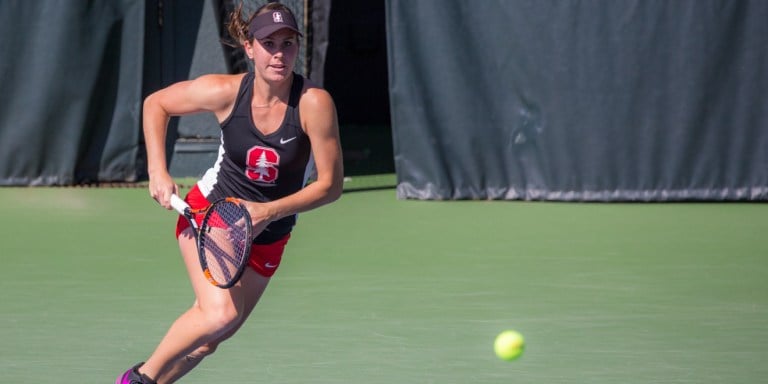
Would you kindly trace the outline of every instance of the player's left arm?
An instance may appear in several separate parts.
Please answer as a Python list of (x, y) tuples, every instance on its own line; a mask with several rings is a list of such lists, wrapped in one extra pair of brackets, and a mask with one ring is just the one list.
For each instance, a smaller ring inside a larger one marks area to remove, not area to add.
[(302, 125), (311, 142), (311, 148), (317, 173), (317, 180), (295, 193), (275, 201), (264, 203), (250, 203), (246, 204), (256, 228), (283, 217), (313, 209), (337, 200), (341, 195), (343, 187), (343, 164), (338, 123), (335, 105), (329, 93), (323, 89), (315, 87), (310, 85), (300, 99), (300, 114), (302, 121)]

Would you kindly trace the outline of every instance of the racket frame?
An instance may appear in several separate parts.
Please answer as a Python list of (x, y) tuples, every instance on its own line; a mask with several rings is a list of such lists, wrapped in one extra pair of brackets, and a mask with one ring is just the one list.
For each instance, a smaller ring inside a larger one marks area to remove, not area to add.
[[(216, 211), (212, 209), (218, 204), (227, 203), (232, 203), (237, 205), (245, 212), (244, 216), (247, 241), (252, 241), (252, 223), (251, 218), (240, 199), (229, 197), (217, 200), (204, 208), (194, 210), (181, 198), (175, 194), (171, 194), (170, 203), (173, 208), (188, 221), (193, 230), (198, 257), (201, 268), (207, 280), (213, 285), (223, 289), (228, 289), (235, 285), (240, 279), (248, 263), (248, 255), (244, 255), (241, 262), (238, 266), (235, 275), (227, 282), (219, 282), (214, 279), (209, 269), (205, 256), (204, 243), (200, 240), (208, 228), (207, 224), (211, 213)], [(198, 225), (195, 219), (194, 215), (203, 215), (202, 225)]]

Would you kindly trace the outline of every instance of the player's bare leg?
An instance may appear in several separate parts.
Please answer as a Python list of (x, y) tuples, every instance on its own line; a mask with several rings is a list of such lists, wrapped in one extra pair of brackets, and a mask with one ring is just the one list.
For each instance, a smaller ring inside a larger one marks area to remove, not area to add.
[(245, 304), (244, 313), (238, 325), (220, 338), (205, 344), (175, 362), (171, 368), (164, 373), (160, 375), (158, 383), (167, 384), (174, 383), (193, 369), (207, 356), (214, 353), (220, 343), (232, 336), (239, 330), (254, 308), (267, 285), (269, 278), (260, 275), (248, 267), (242, 277), (240, 283), (231, 289), (246, 289), (249, 291), (245, 293)]
[[(259, 275), (248, 269), (248, 279), (240, 281), (240, 286), (227, 290), (215, 287), (205, 278), (201, 271), (194, 238), (188, 230), (179, 236), (179, 245), (196, 298), (194, 305), (175, 321), (149, 359), (139, 368), (139, 372), (155, 380), (160, 384), (165, 384), (164, 378), (179, 378), (197, 365), (194, 359), (187, 361), (186, 357), (202, 346), (211, 342), (223, 340), (236, 331), (253, 308), (269, 282), (268, 278)], [(180, 369), (176, 368), (178, 364), (182, 364)]]

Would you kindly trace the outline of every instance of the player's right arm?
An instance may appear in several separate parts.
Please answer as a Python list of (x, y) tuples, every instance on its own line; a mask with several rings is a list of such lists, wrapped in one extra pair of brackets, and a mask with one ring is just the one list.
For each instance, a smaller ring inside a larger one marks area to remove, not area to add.
[(213, 112), (220, 122), (231, 112), (237, 93), (242, 75), (205, 75), (193, 80), (183, 81), (174, 84), (150, 94), (144, 101), (143, 108), (143, 127), (147, 158), (150, 195), (164, 207), (170, 209), (170, 195), (178, 193), (178, 188), (168, 172), (165, 142), (167, 133), (167, 127), (170, 117), (193, 114), (203, 112)]

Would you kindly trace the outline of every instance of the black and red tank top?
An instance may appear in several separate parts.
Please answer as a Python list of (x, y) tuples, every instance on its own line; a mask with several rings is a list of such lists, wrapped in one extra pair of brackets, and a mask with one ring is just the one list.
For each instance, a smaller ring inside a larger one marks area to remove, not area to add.
[[(253, 123), (251, 108), (254, 73), (250, 72), (243, 77), (231, 115), (221, 123), (221, 143), (216, 162), (197, 183), (204, 196), (211, 202), (226, 197), (235, 197), (253, 201), (265, 202), (275, 200), (296, 192), (305, 186), (308, 174), (307, 169), (310, 157), (310, 140), (301, 127), (299, 111), (299, 101), (303, 87), (304, 80), (301, 75), (294, 73), (288, 104), (282, 123), (276, 131), (267, 135), (262, 134)], [(275, 241), (290, 232), (296, 221), (296, 216), (292, 215), (273, 222), (256, 239), (255, 243), (269, 243)]]

